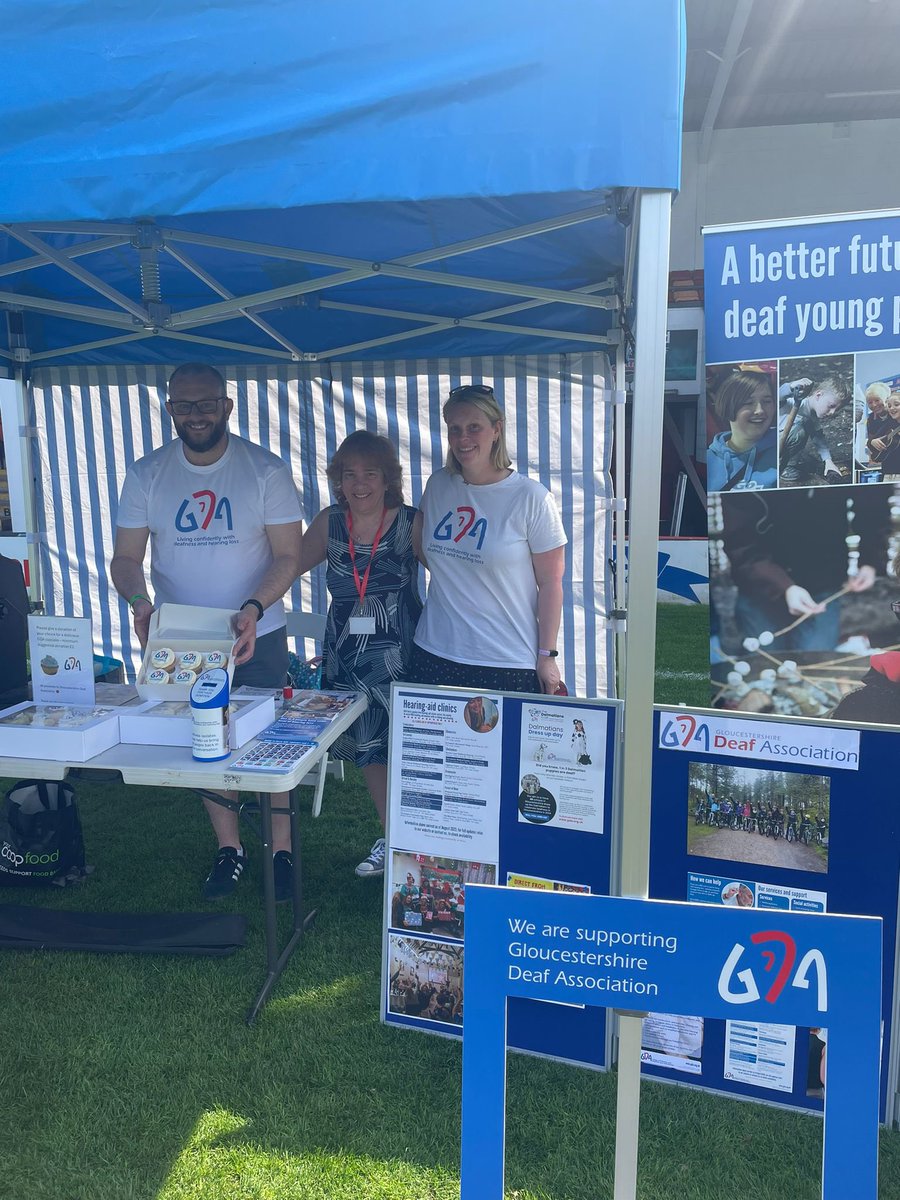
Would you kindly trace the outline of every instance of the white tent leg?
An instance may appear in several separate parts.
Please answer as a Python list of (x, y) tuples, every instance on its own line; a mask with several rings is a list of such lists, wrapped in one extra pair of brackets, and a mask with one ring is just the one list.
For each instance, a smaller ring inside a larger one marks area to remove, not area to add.
[(29, 598), (33, 603), (42, 600), (40, 570), (39, 540), (32, 454), (33, 430), (33, 418), (31, 398), (22, 371), (17, 371), (15, 379), (16, 387), (16, 414), (18, 438), (7, 437), (8, 455), (17, 454), (19, 470), (19, 483), (24, 510), (24, 528), (15, 528), (15, 532), (24, 532), (27, 536), (27, 552), (29, 568)]
[[(652, 709), (654, 694), (657, 565), (664, 391), (666, 312), (671, 192), (649, 191), (640, 194), (634, 402), (632, 425), (632, 481), (629, 511), (629, 604), (624, 689), (624, 726), (621, 885), (623, 895), (644, 898), (648, 895), (651, 770)], [(641, 1018), (636, 1015), (620, 1016), (614, 1200), (632, 1200), (636, 1197), (640, 1083)]]

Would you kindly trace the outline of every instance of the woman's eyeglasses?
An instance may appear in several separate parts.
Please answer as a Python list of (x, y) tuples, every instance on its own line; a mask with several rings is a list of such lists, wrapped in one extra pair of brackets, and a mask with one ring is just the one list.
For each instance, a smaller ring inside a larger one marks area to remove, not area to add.
[(494, 391), (491, 385), (470, 383), (457, 386), (452, 389), (449, 393), (449, 398), (452, 398), (461, 393), (473, 393), (494, 396)]
[(201, 414), (209, 415), (217, 411), (219, 405), (226, 397), (213, 398), (196, 401), (167, 401), (170, 410), (174, 415), (187, 416), (195, 409)]

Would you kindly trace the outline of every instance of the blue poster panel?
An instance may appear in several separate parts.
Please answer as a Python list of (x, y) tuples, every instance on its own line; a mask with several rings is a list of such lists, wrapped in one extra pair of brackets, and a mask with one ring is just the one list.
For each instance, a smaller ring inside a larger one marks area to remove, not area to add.
[(712, 705), (723, 709), (900, 724), (900, 630), (892, 604), (900, 599), (897, 581), (900, 556), (900, 211), (705, 230), (706, 373), (710, 560)]
[(461, 1200), (502, 1200), (504, 1193), (504, 1151), (506, 1014), (516, 998), (632, 1008), (653, 1006), (675, 1018), (695, 1014), (749, 1028), (827, 1028), (828, 1119), (824, 1128), (822, 1200), (877, 1200), (877, 1128), (882, 934), (879, 920), (825, 915), (814, 919), (788, 911), (769, 912), (630, 899), (520, 893), (494, 888), (472, 888), (467, 936), (467, 1024), (463, 1048)]
[[(608, 894), (610, 888), (615, 749), (620, 702), (502, 693), (479, 694), (451, 689), (393, 685), (392, 696), (383, 967), (382, 1016), (388, 1024), (459, 1037), (463, 1030), (465, 1002), (463, 941), (470, 884), (489, 884), (545, 893)], [(603, 1010), (520, 999), (509, 1007), (509, 1043), (513, 1047), (599, 1068), (607, 1065), (607, 1021)]]
[[(700, 710), (660, 710), (655, 713), (651, 827), (650, 896), (660, 899), (690, 901), (716, 908), (771, 915), (841, 913), (882, 918), (884, 969), (882, 995), (884, 1033), (879, 1101), (880, 1120), (890, 1119), (893, 1101), (889, 1064), (900, 863), (900, 822), (896, 805), (887, 800), (900, 749), (900, 732), (868, 730)], [(722, 1021), (699, 1012), (688, 1016), (655, 1009), (643, 1024), (642, 1061), (645, 1074), (768, 1102), (821, 1111), (826, 1094), (824, 1065), (830, 1032), (825, 1021), (805, 1025), (750, 1018), (746, 1011)]]

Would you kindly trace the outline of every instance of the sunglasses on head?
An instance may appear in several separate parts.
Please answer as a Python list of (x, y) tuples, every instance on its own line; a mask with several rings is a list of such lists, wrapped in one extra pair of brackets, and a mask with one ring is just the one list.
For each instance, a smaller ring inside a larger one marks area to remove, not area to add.
[(471, 383), (456, 386), (449, 393), (450, 400), (461, 393), (473, 393), (494, 396), (494, 391), (492, 386), (484, 384), (477, 384)]

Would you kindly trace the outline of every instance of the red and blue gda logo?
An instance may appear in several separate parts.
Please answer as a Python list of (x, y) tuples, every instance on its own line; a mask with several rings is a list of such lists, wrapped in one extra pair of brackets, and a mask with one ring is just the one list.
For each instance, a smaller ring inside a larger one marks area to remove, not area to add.
[[(208, 530), (212, 522), (224, 522), (224, 527), (230, 532), (233, 528), (231, 507), (227, 497), (217, 498), (214, 492), (206, 489), (194, 493), (180, 504), (175, 520), (176, 529), (180, 532), (187, 533)], [(217, 523), (216, 528), (222, 528)]]
[(455, 512), (449, 511), (443, 516), (435, 527), (433, 535), (436, 541), (452, 541), (459, 544), (465, 537), (476, 538), (476, 549), (481, 550), (487, 531), (487, 519), (483, 517), (476, 519), (476, 514), (474, 508), (467, 506), (459, 506)]
[(661, 747), (684, 749), (693, 748), (709, 751), (710, 745), (710, 731), (707, 722), (700, 722), (693, 716), (689, 714), (680, 714), (667, 720), (660, 732), (660, 743)]
[[(735, 943), (719, 974), (718, 991), (721, 998), (732, 1004), (753, 1003), (762, 997), (768, 1004), (775, 1004), (785, 987), (789, 986), (806, 990), (810, 988), (810, 972), (815, 969), (817, 1009), (821, 1012), (828, 1012), (827, 972), (825, 959), (821, 949), (810, 948), (797, 963), (797, 947), (794, 938), (784, 931), (772, 929), (752, 933), (749, 941), (760, 950), (756, 956), (751, 956), (742, 943)], [(737, 969), (746, 953), (749, 959), (743, 969)], [(775, 949), (761, 949), (773, 945)], [(771, 978), (765, 980), (767, 972)], [(739, 986), (733, 986), (737, 979)]]

